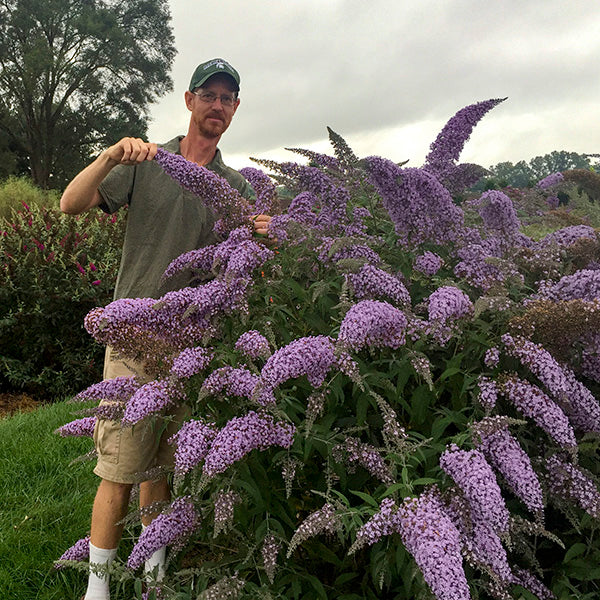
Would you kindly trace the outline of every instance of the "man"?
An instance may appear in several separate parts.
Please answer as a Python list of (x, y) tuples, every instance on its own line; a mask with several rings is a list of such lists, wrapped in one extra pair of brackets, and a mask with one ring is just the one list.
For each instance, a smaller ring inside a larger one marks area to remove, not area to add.
[[(76, 176), (66, 188), (60, 201), (61, 211), (76, 215), (97, 206), (111, 214), (128, 203), (128, 217), (122, 258), (114, 297), (159, 297), (167, 291), (187, 285), (184, 279), (169, 282), (167, 287), (160, 283), (160, 277), (169, 263), (184, 252), (216, 242), (211, 231), (216, 217), (200, 199), (185, 191), (165, 174), (153, 159), (158, 145), (135, 138), (124, 138), (100, 154), (97, 159)], [(119, 423), (99, 419), (94, 436), (99, 461), (94, 472), (102, 478), (93, 507), (90, 540), (90, 565), (108, 565), (114, 559), (123, 528), (119, 523), (126, 515), (131, 488), (138, 474), (154, 467), (172, 464), (172, 450), (165, 442), (173, 431), (171, 422), (157, 442), (155, 432), (163, 429), (155, 423), (139, 424), (132, 428), (122, 428)], [(198, 66), (185, 93), (185, 104), (191, 114), (187, 135), (176, 137), (163, 147), (213, 171), (224, 178), (246, 198), (252, 198), (252, 189), (241, 175), (223, 163), (217, 144), (229, 126), (240, 103), (238, 96), (240, 80), (238, 72), (223, 59), (214, 59)], [(166, 476), (157, 480), (140, 483), (140, 507), (171, 499)], [(135, 374), (143, 378), (143, 366), (119, 361), (107, 348), (104, 379)], [(106, 600), (110, 598), (108, 577), (91, 568), (85, 600)], [(162, 579), (164, 573), (165, 551), (163, 547), (146, 564), (146, 571)], [(259, 233), (267, 233), (270, 218), (267, 214), (254, 217), (254, 228)], [(154, 515), (141, 518), (146, 526)]]

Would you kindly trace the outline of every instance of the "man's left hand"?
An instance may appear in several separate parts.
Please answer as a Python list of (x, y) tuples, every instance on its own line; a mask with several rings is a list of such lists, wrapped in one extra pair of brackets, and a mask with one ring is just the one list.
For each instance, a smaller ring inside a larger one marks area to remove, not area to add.
[(251, 217), (254, 227), (255, 232), (261, 234), (267, 234), (270, 222), (272, 217), (268, 215), (261, 214), (257, 215)]

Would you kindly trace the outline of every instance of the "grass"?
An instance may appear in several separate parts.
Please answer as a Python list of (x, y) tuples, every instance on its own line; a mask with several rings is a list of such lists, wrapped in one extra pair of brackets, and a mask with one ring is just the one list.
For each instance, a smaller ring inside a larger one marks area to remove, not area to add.
[(59, 426), (73, 419), (74, 405), (63, 402), (42, 407), (34, 412), (20, 414), (0, 420), (0, 557), (0, 598), (30, 600), (64, 600), (79, 599), (85, 588), (85, 574), (69, 569), (55, 571), (52, 563), (69, 547), (88, 532), (92, 504), (98, 480), (92, 472), (93, 462), (85, 461), (70, 465), (71, 461), (93, 448), (90, 439), (62, 438), (52, 432)]

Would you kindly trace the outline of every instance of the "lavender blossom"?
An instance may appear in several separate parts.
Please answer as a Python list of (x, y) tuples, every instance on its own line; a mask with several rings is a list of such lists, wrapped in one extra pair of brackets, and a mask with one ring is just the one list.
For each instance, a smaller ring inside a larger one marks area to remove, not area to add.
[(239, 170), (239, 171), (250, 184), (256, 194), (256, 201), (254, 205), (254, 212), (257, 214), (272, 214), (278, 210), (278, 200), (276, 188), (271, 178), (261, 170), (251, 167), (245, 167)]
[(211, 477), (226, 470), (230, 466), (255, 449), (264, 450), (275, 444), (288, 449), (293, 443), (295, 428), (292, 424), (281, 422), (275, 422), (271, 415), (251, 411), (244, 416), (231, 419), (217, 434), (205, 459), (203, 472), (207, 477)]
[(267, 359), (271, 354), (268, 340), (256, 330), (251, 330), (242, 334), (235, 343), (235, 349), (239, 351), (252, 361), (260, 358)]
[(555, 301), (567, 301), (577, 299), (592, 301), (600, 299), (600, 270), (586, 270), (576, 271), (574, 274), (562, 277), (558, 282), (550, 281), (542, 281), (539, 286), (538, 293), (531, 297), (534, 299), (547, 299)]
[(89, 559), (89, 545), (90, 537), (89, 535), (79, 540), (72, 546), (66, 550), (54, 565), (56, 569), (61, 569), (65, 566), (58, 561), (83, 561)]
[(225, 218), (229, 230), (247, 222), (251, 212), (251, 207), (238, 191), (231, 187), (226, 180), (208, 169), (186, 160), (183, 156), (170, 153), (159, 147), (154, 159), (163, 169), (166, 173), (185, 189), (202, 198), (219, 216)]
[(238, 597), (246, 582), (236, 575), (232, 576), (224, 577), (206, 589), (198, 595), (197, 600), (236, 600)]
[(594, 228), (587, 225), (573, 225), (555, 231), (545, 236), (539, 243), (541, 247), (553, 245), (557, 245), (562, 248), (570, 246), (580, 239), (587, 239), (596, 240), (597, 238)]
[(506, 381), (503, 386), (503, 392), (511, 403), (525, 416), (533, 419), (538, 426), (542, 429), (560, 446), (567, 449), (576, 447), (576, 439), (567, 417), (558, 405), (551, 400), (543, 391), (536, 386), (526, 381), (514, 377)]
[(426, 170), (413, 168), (402, 169), (392, 162), (378, 157), (369, 157), (365, 159), (368, 168), (370, 180), (380, 194), (384, 206), (394, 224), (400, 243), (408, 247), (416, 246), (424, 242), (440, 244), (457, 240), (463, 227), (464, 217), (462, 210), (454, 203), (450, 194), (434, 176)]
[(483, 453), (488, 462), (501, 474), (510, 488), (532, 513), (541, 516), (543, 512), (543, 500), (541, 487), (538, 479), (533, 469), (528, 455), (524, 452), (519, 443), (510, 433), (507, 429), (501, 429), (486, 435), (481, 432), (478, 447)]
[(360, 243), (354, 238), (339, 238), (323, 237), (321, 245), (318, 250), (318, 260), (326, 266), (333, 265), (342, 260), (350, 259), (361, 260), (372, 265), (377, 265), (381, 263), (381, 258), (377, 253), (364, 243)]
[(461, 289), (451, 286), (443, 286), (434, 291), (428, 298), (428, 309), (429, 319), (438, 321), (444, 324), (463, 318), (470, 317), (473, 313), (473, 304), (467, 295)]
[(455, 445), (450, 445), (440, 458), (440, 466), (457, 484), (462, 490), (470, 505), (474, 520), (482, 522), (488, 522), (496, 533), (505, 533), (508, 529), (509, 514), (501, 494), (501, 492), (492, 469), (481, 452), (474, 450), (467, 451), (461, 450)]
[(556, 454), (546, 460), (547, 476), (547, 480), (550, 492), (560, 498), (574, 503), (596, 519), (600, 518), (600, 494), (595, 483), (581, 470), (574, 465), (565, 461)]
[(435, 275), (440, 270), (443, 265), (442, 259), (436, 254), (426, 250), (423, 254), (416, 257), (413, 266), (414, 270), (418, 271), (426, 275), (431, 276)]
[(339, 342), (357, 352), (367, 347), (372, 348), (388, 347), (396, 349), (405, 343), (405, 332), (408, 322), (403, 312), (386, 302), (371, 300), (363, 300), (350, 308), (346, 314), (340, 326), (339, 337)]
[(234, 368), (230, 366), (226, 366), (215, 370), (205, 379), (202, 385), (201, 392), (215, 395), (222, 393), (241, 397), (249, 399), (253, 398), (253, 393), (259, 381), (259, 377), (251, 372), (245, 367)]
[(506, 99), (491, 99), (470, 105), (460, 110), (449, 120), (430, 147), (430, 151), (426, 158), (424, 168), (431, 172), (438, 178), (442, 178), (458, 159), (475, 126), (486, 113)]
[(54, 431), (62, 437), (74, 436), (75, 437), (92, 437), (93, 435), (97, 419), (95, 416), (91, 416), (75, 420), (62, 426)]
[(217, 434), (216, 430), (213, 423), (208, 424), (200, 420), (193, 420), (185, 422), (175, 434), (169, 438), (168, 443), (176, 445), (176, 449), (174, 457), (175, 471), (181, 474), (187, 473), (197, 466), (206, 456)]
[(201, 371), (207, 367), (213, 356), (212, 352), (208, 349), (201, 347), (185, 348), (173, 361), (170, 373), (178, 378), (188, 378)]
[(600, 432), (600, 405), (591, 392), (580, 382), (576, 379), (574, 374), (567, 366), (562, 366), (540, 345), (520, 337), (513, 337), (508, 334), (503, 334), (502, 339), (508, 352), (519, 359), (543, 384), (568, 416), (575, 428), (583, 431)]
[(215, 251), (218, 245), (210, 245), (202, 248), (192, 250), (182, 254), (171, 262), (167, 267), (162, 276), (163, 281), (185, 270), (206, 274), (211, 273)]
[(183, 389), (175, 382), (168, 380), (153, 380), (139, 388), (133, 395), (127, 403), (122, 420), (123, 426), (131, 426), (148, 416), (161, 413), (168, 408), (181, 401), (184, 397)]
[(492, 368), (497, 367), (499, 363), (500, 353), (499, 349), (496, 347), (492, 347), (487, 350), (484, 357), (484, 363), (488, 368)]
[(274, 582), (278, 554), (281, 548), (281, 544), (277, 540), (274, 535), (270, 534), (265, 536), (261, 550), (265, 572), (271, 584)]
[(297, 547), (306, 540), (324, 533), (335, 534), (340, 526), (339, 520), (332, 505), (327, 502), (322, 508), (310, 514), (299, 526), (294, 533), (289, 543), (287, 554), (288, 559)]
[(142, 384), (133, 376), (126, 377), (117, 377), (112, 379), (104, 380), (90, 386), (76, 395), (72, 400), (82, 402), (90, 400), (104, 400), (122, 402), (127, 401)]
[(198, 524), (199, 516), (190, 497), (185, 496), (177, 499), (172, 503), (167, 512), (160, 514), (143, 530), (128, 559), (127, 566), (132, 569), (138, 569), (155, 551), (164, 546), (172, 546), (176, 549), (180, 549), (192, 533)]
[(430, 491), (418, 497), (405, 500), (398, 510), (398, 529), (405, 547), (413, 556), (432, 592), (438, 600), (466, 600), (471, 598), (462, 563), (460, 534), (446, 513), (444, 507), (435, 491)]
[(478, 378), (478, 383), (479, 393), (477, 396), (478, 401), (487, 412), (490, 412), (495, 406), (497, 401), (499, 390), (496, 382), (485, 376), (481, 375)]
[(483, 221), (485, 228), (494, 232), (505, 246), (519, 237), (521, 225), (511, 199), (505, 194), (498, 190), (490, 190), (483, 193), (480, 198), (472, 203), (479, 207), (479, 213)]
[(539, 181), (536, 185), (539, 188), (544, 190), (554, 186), (560, 183), (564, 180), (564, 176), (561, 172), (557, 172), (547, 176)]
[(349, 550), (349, 554), (353, 554), (357, 550), (366, 545), (372, 545), (383, 538), (399, 532), (400, 528), (400, 515), (396, 504), (392, 498), (384, 498), (380, 504), (379, 510), (357, 531), (356, 540)]
[(556, 596), (534, 575), (529, 571), (515, 566), (513, 569), (514, 578), (514, 582), (531, 592), (532, 594), (536, 595), (539, 600), (555, 600)]
[(401, 306), (410, 306), (410, 296), (404, 284), (396, 277), (370, 264), (365, 264), (358, 273), (351, 273), (346, 275), (346, 279), (352, 287), (355, 296), (359, 299), (373, 299), (386, 298), (391, 300)]

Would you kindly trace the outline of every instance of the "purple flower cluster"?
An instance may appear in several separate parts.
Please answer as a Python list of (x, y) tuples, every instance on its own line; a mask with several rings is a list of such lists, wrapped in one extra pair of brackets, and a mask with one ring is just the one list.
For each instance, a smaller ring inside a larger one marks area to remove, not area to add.
[(561, 366), (548, 351), (541, 346), (521, 337), (514, 338), (508, 334), (503, 334), (502, 339), (509, 354), (518, 358), (543, 384), (558, 403), (576, 428), (583, 431), (600, 432), (600, 405), (591, 392), (580, 382), (576, 379), (574, 373), (565, 366)]
[(508, 529), (509, 514), (493, 471), (482, 453), (477, 450), (461, 450), (455, 445), (450, 445), (440, 458), (440, 466), (457, 484), (463, 492), (469, 503), (474, 520), (489, 523), (496, 533), (505, 533)]
[(596, 240), (597, 238), (595, 230), (591, 226), (585, 225), (571, 225), (553, 232), (547, 235), (539, 242), (540, 246), (558, 245), (560, 247), (568, 247), (570, 246), (580, 239), (587, 239)]
[[(89, 559), (89, 546), (90, 536), (87, 536), (79, 540), (72, 546), (64, 552), (58, 560), (61, 561), (83, 561)], [(64, 568), (60, 563), (56, 563), (54, 568), (59, 569)]]
[(336, 514), (335, 509), (331, 504), (326, 503), (322, 508), (310, 514), (298, 527), (290, 540), (287, 553), (287, 558), (289, 558), (297, 547), (306, 540), (324, 533), (334, 534), (339, 528), (339, 520)]
[(329, 237), (323, 237), (321, 245), (318, 250), (318, 260), (326, 266), (334, 265), (339, 261), (349, 259), (359, 260), (373, 265), (377, 265), (381, 263), (381, 258), (374, 250), (364, 243), (358, 243), (355, 238), (338, 239)]
[(251, 207), (238, 191), (231, 187), (226, 180), (208, 169), (186, 160), (183, 156), (170, 153), (159, 147), (154, 159), (163, 169), (167, 174), (185, 189), (200, 197), (214, 210), (216, 214), (223, 218), (229, 230), (247, 222), (251, 212)]
[(178, 378), (188, 378), (206, 368), (210, 362), (213, 355), (211, 351), (202, 347), (197, 347), (193, 348), (185, 348), (173, 361), (170, 373)]
[(326, 336), (310, 336), (295, 340), (275, 352), (266, 362), (261, 371), (260, 382), (261, 391), (260, 402), (264, 404), (274, 401), (273, 390), (288, 380), (305, 375), (312, 387), (316, 388), (322, 385), (327, 375), (332, 368), (342, 366), (335, 356), (335, 345), (332, 339)]
[(438, 321), (444, 324), (463, 318), (470, 317), (473, 313), (473, 305), (467, 294), (458, 288), (451, 286), (442, 286), (434, 291), (428, 298), (428, 311), (429, 319)]
[[(454, 274), (459, 277), (463, 277), (472, 285), (486, 291), (498, 284), (502, 284), (513, 271), (504, 272), (498, 264), (496, 259), (501, 259), (502, 255), (501, 246), (496, 237), (491, 237), (484, 240), (466, 244), (458, 249), (457, 254), (461, 260), (454, 266)], [(493, 260), (497, 264), (492, 264)], [(518, 274), (515, 270), (513, 274)]]
[(506, 99), (491, 99), (470, 105), (460, 110), (449, 120), (430, 147), (430, 151), (426, 158), (424, 167), (438, 177), (442, 178), (458, 159), (475, 126), (486, 113)]
[(596, 485), (586, 474), (574, 465), (564, 460), (557, 455), (554, 455), (546, 460), (547, 480), (550, 492), (562, 499), (573, 502), (593, 517), (597, 519), (600, 518), (600, 494)]
[(418, 255), (415, 259), (413, 266), (414, 269), (426, 275), (431, 276), (435, 275), (440, 270), (443, 265), (443, 260), (436, 254), (430, 251), (425, 251), (422, 255)]
[(214, 424), (208, 424), (200, 420), (191, 420), (183, 424), (180, 428), (167, 442), (176, 445), (175, 455), (174, 456), (175, 470), (179, 473), (187, 473), (197, 466), (206, 456), (217, 434)]
[(484, 364), (489, 368), (493, 368), (498, 366), (500, 357), (500, 350), (496, 347), (492, 347), (487, 350), (484, 357)]
[(217, 434), (205, 459), (203, 472), (206, 476), (211, 477), (226, 470), (232, 464), (243, 458), (247, 454), (255, 449), (264, 450), (274, 445), (288, 448), (292, 445), (295, 433), (295, 428), (292, 424), (281, 422), (276, 422), (270, 414), (251, 411), (244, 416), (231, 419)]
[(441, 244), (456, 240), (463, 226), (464, 218), (462, 210), (454, 203), (450, 194), (434, 175), (423, 169), (413, 168), (402, 169), (392, 162), (378, 157), (369, 157), (365, 159), (370, 173), (370, 180), (380, 194), (384, 206), (394, 224), (400, 243), (406, 246), (416, 246), (425, 242)]
[(239, 171), (250, 184), (256, 195), (256, 201), (254, 205), (254, 210), (255, 214), (272, 214), (278, 209), (278, 200), (276, 188), (271, 178), (261, 170), (253, 167), (245, 167), (239, 170)]
[(514, 583), (522, 586), (536, 596), (540, 600), (555, 600), (556, 596), (534, 575), (530, 571), (517, 567), (513, 568)]
[(410, 296), (405, 286), (398, 278), (383, 270), (370, 264), (365, 264), (358, 273), (351, 273), (346, 276), (346, 280), (350, 283), (355, 295), (358, 299), (370, 299), (387, 298), (402, 306), (410, 306)]
[(201, 389), (203, 393), (207, 393), (215, 395), (223, 393), (227, 395), (237, 396), (249, 399), (253, 398), (253, 393), (259, 380), (258, 376), (252, 373), (245, 367), (240, 367), (236, 368), (229, 366), (224, 366), (213, 371), (204, 381)]
[(333, 454), (336, 459), (341, 461), (345, 457), (350, 464), (358, 464), (367, 470), (372, 476), (389, 485), (393, 483), (394, 479), (388, 467), (377, 450), (373, 446), (361, 442), (357, 438), (347, 437), (343, 444), (336, 445), (333, 449)]
[(413, 556), (432, 592), (438, 600), (467, 600), (471, 598), (462, 563), (460, 534), (446, 513), (443, 505), (435, 491), (431, 491), (416, 498), (406, 499), (397, 512), (398, 531), (406, 548)]
[(498, 398), (499, 390), (496, 382), (485, 376), (481, 375), (478, 378), (478, 384), (479, 392), (477, 399), (484, 409), (489, 412), (495, 407)]
[(510, 488), (523, 502), (532, 513), (540, 516), (543, 512), (543, 502), (541, 486), (532, 466), (528, 455), (524, 452), (519, 443), (510, 433), (507, 429), (501, 429), (485, 435), (480, 435), (478, 447), (483, 453), (488, 462), (501, 474)]
[(134, 376), (128, 376), (104, 380), (91, 386), (80, 392), (73, 398), (74, 401), (103, 400), (110, 400), (120, 402), (126, 402), (141, 385)]
[(277, 540), (273, 534), (267, 534), (264, 539), (261, 551), (265, 572), (270, 582), (273, 583), (277, 564), (277, 558), (282, 545)]
[(515, 377), (504, 382), (503, 391), (508, 400), (525, 416), (533, 419), (538, 426), (542, 429), (560, 446), (564, 448), (576, 448), (576, 439), (567, 417), (559, 406), (554, 402), (538, 387), (528, 382)]
[(365, 348), (375, 348), (388, 347), (396, 349), (405, 343), (405, 333), (408, 323), (407, 318), (402, 311), (386, 302), (371, 300), (364, 300), (350, 307), (340, 326), (339, 337), (339, 342), (357, 352)]
[(166, 379), (164, 380), (152, 380), (138, 389), (129, 400), (126, 405), (122, 421), (124, 426), (131, 426), (148, 416), (160, 413), (171, 406), (181, 401), (185, 397), (183, 390), (180, 385), (171, 380)]
[(555, 173), (551, 174), (542, 179), (537, 183), (537, 187), (544, 190), (554, 186), (560, 183), (564, 180), (564, 176), (560, 171)]
[(75, 420), (60, 427), (54, 431), (62, 437), (67, 437), (71, 436), (78, 437), (92, 437), (97, 419), (95, 416), (91, 416)]
[(256, 330), (251, 330), (242, 334), (235, 343), (235, 349), (239, 351), (252, 361), (260, 358), (267, 359), (271, 354), (269, 343), (267, 339)]
[(592, 301), (600, 298), (600, 271), (587, 269), (578, 271), (573, 274), (562, 277), (558, 282), (546, 281), (541, 282), (537, 294), (533, 296), (533, 299), (547, 299), (555, 301), (566, 301), (576, 299), (580, 299), (588, 301)]
[(383, 538), (399, 532), (400, 524), (400, 515), (396, 504), (392, 498), (384, 498), (381, 502), (379, 509), (357, 532), (356, 540), (350, 549), (349, 554), (353, 553), (364, 545), (372, 545)]
[(161, 279), (165, 280), (187, 269), (196, 272), (206, 274), (211, 273), (215, 251), (218, 245), (210, 245), (202, 248), (196, 249), (182, 254), (170, 263), (163, 274)]
[(221, 532), (225, 532), (231, 528), (233, 522), (235, 505), (242, 500), (237, 492), (231, 490), (226, 492), (222, 491), (218, 492), (214, 500), (214, 532), (213, 536), (217, 537)]
[(521, 225), (511, 199), (505, 194), (498, 190), (490, 190), (483, 193), (479, 199), (474, 202), (479, 208), (479, 213), (483, 221), (485, 229), (492, 231), (496, 235), (505, 243), (509, 243), (520, 235), (520, 229)]
[(157, 550), (163, 546), (172, 545), (179, 549), (195, 529), (198, 522), (199, 516), (190, 497), (184, 496), (175, 500), (166, 512), (159, 515), (143, 530), (128, 559), (127, 566), (132, 569), (137, 569)]

